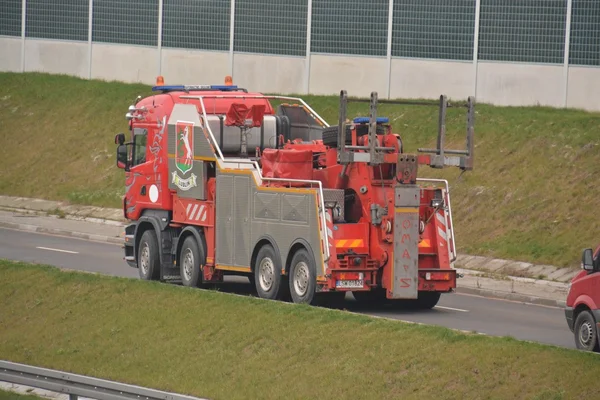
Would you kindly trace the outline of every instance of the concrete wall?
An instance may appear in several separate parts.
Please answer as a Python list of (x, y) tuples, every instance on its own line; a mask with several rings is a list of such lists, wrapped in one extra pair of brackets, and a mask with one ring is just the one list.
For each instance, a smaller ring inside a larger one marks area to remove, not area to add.
[(150, 84), (154, 82), (159, 71), (158, 58), (158, 53), (156, 49), (148, 47), (94, 43), (92, 46), (92, 64), (91, 75), (92, 79), (117, 80), (128, 82), (138, 82)]
[(380, 98), (386, 96), (387, 90), (387, 60), (384, 58), (373, 58), (360, 56), (352, 57), (332, 55), (312, 55), (310, 65), (310, 82), (309, 91), (311, 94), (326, 95), (338, 95), (342, 89), (346, 90), (350, 96), (370, 97), (371, 91), (377, 91)]
[[(567, 106), (600, 112), (600, 67), (570, 67), (567, 75), (563, 65), (542, 65), (490, 62), (479, 62), (476, 70), (473, 62), (455, 62), (431, 60), (392, 59), (389, 77), (387, 58), (359, 57), (314, 54), (310, 56), (308, 93), (338, 95), (341, 89), (346, 89), (351, 96), (368, 97), (371, 91), (377, 91), (381, 99), (387, 97), (389, 80), (389, 93), (392, 98), (437, 98), (444, 93), (452, 99), (463, 99), (474, 94), (477, 101), (499, 105), (540, 105), (563, 107), (565, 102), (565, 86)], [(159, 56), (158, 49), (150, 47), (93, 43), (91, 55), (91, 75), (88, 61), (89, 55), (88, 43), (51, 40), (26, 39), (25, 44), (25, 71), (38, 71), (67, 74), (84, 78), (95, 78), (154, 84), (157, 75), (162, 73), (167, 84), (222, 84), (225, 75), (231, 74), (230, 53), (163, 48)], [(233, 61), (233, 76), (235, 84), (253, 90), (270, 93), (295, 94), (306, 94), (306, 58), (235, 53)], [(21, 71), (21, 38), (0, 37), (0, 71)]]
[[(233, 77), (234, 83), (251, 91), (257, 91), (282, 94), (299, 93), (305, 93), (304, 84), (305, 58), (249, 54), (242, 54), (236, 53), (234, 57)], [(223, 83), (223, 77), (227, 74), (228, 69), (224, 68), (220, 77), (216, 83)]]
[(596, 110), (600, 110), (600, 68), (596, 67), (570, 67), (568, 77), (568, 107)]
[(475, 94), (474, 75), (474, 67), (472, 62), (454, 62), (426, 60), (392, 59), (390, 94), (391, 98), (438, 98), (442, 93), (452, 99), (465, 99)]
[(88, 43), (52, 40), (27, 39), (25, 42), (25, 72), (44, 72), (54, 74), (66, 74), (84, 78), (88, 77), (88, 70), (89, 66), (88, 57)]
[(21, 38), (0, 38), (0, 71), (5, 72), (17, 72), (21, 71)]
[[(175, 49), (162, 49), (162, 69), (161, 74), (164, 76), (166, 84), (220, 84), (224, 83), (224, 77), (229, 74), (229, 52), (214, 52), (193, 50)], [(155, 74), (158, 75), (158, 69)]]
[(518, 64), (510, 63), (495, 63), (479, 62), (478, 67), (477, 92), (477, 101), (481, 102), (502, 105), (511, 105), (518, 106), (539, 104), (545, 106), (562, 107), (564, 103), (564, 66)]

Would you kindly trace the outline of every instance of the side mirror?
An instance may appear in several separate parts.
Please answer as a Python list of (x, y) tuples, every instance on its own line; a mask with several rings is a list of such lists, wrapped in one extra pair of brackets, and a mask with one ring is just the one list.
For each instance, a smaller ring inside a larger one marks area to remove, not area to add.
[(115, 144), (119, 145), (123, 145), (125, 141), (125, 137), (124, 133), (120, 133), (115, 136)]
[(593, 261), (593, 253), (591, 248), (588, 248), (583, 251), (582, 257), (582, 261), (581, 265), (582, 269), (583, 269), (587, 271), (592, 271), (594, 270)]
[(117, 148), (117, 166), (118, 168), (127, 170), (129, 165), (128, 164), (128, 156), (129, 150), (128, 148), (129, 146), (125, 144), (120, 144)]

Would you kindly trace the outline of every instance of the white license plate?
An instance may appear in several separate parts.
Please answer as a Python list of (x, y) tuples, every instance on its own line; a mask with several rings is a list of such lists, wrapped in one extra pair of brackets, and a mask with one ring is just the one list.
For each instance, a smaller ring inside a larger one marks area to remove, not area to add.
[(339, 288), (363, 288), (364, 284), (362, 279), (360, 280), (340, 280), (336, 281), (336, 287)]

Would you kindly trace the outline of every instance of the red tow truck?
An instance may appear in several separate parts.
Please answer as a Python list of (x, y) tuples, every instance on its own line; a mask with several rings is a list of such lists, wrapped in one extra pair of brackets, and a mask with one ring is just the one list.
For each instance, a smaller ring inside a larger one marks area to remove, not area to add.
[(577, 348), (583, 350), (596, 352), (600, 352), (600, 246), (598, 246), (594, 253), (590, 247), (583, 251), (581, 265), (582, 270), (577, 275), (573, 277), (570, 283), (566, 302), (565, 313), (566, 320), (570, 329), (574, 334), (575, 343)]
[[(151, 96), (137, 99), (126, 114), (131, 134), (128, 144), (123, 132), (115, 136), (118, 167), (125, 170), (126, 193), (123, 199), (123, 214), (130, 222), (125, 231), (124, 258), (131, 267), (138, 268), (141, 279), (179, 282), (186, 286), (199, 287), (222, 282), (225, 274), (247, 275), (261, 299), (287, 299), (297, 303), (315, 304), (318, 299), (342, 299), (349, 290), (359, 302), (389, 303), (424, 309), (435, 307), (442, 293), (451, 293), (456, 286), (457, 273), (452, 264), (456, 255), (448, 181), (416, 178), (419, 164), (441, 169), (448, 165), (471, 171), (473, 167), (474, 98), (459, 105), (451, 104), (444, 95), (439, 100), (439, 123), (436, 149), (419, 149), (419, 154), (405, 154), (400, 134), (394, 133), (388, 118), (377, 116), (377, 103), (433, 105), (425, 102), (379, 101), (375, 91), (370, 99), (354, 100), (370, 103), (370, 115), (347, 120), (348, 93), (340, 91), (339, 125), (331, 126), (300, 98), (264, 95), (234, 86), (228, 76), (225, 85), (165, 85), (160, 76)], [(466, 150), (444, 149), (447, 107), (465, 107), (467, 119)]]

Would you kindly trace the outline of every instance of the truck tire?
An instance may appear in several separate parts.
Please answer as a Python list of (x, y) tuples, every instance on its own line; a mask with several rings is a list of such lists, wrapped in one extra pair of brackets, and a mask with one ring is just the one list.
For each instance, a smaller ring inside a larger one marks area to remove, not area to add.
[(203, 248), (198, 243), (196, 239), (193, 235), (190, 235), (185, 238), (180, 251), (179, 260), (180, 270), (182, 282), (183, 285), (189, 287), (196, 287), (198, 288), (203, 287), (203, 272), (201, 264), (205, 258), (205, 253)]
[(353, 291), (352, 294), (356, 301), (362, 306), (382, 306), (389, 302), (388, 301), (385, 294), (385, 289), (381, 288), (374, 288), (369, 291)]
[(441, 296), (441, 292), (422, 291), (418, 293), (418, 298), (415, 306), (419, 309), (431, 309), (435, 307), (439, 301)]
[(138, 261), (137, 259), (139, 274), (140, 278), (144, 280), (158, 280), (160, 277), (160, 260), (159, 256), (157, 235), (153, 229), (147, 229), (142, 235), (138, 248)]
[(585, 310), (579, 313), (576, 319), (574, 327), (574, 335), (576, 347), (581, 350), (597, 352), (599, 351), (598, 336), (596, 326), (596, 322), (592, 314), (589, 311)]
[(258, 296), (265, 299), (275, 300), (281, 298), (281, 284), (282, 280), (281, 271), (282, 270), (279, 258), (273, 248), (270, 244), (265, 244), (260, 249), (257, 255), (254, 267), (254, 283)]
[(300, 303), (314, 305), (316, 298), (315, 294), (316, 290), (316, 268), (314, 259), (305, 248), (300, 248), (295, 252), (291, 262), (289, 277), (289, 288), (292, 300), (295, 303)]
[(425, 310), (434, 308), (437, 304), (441, 296), (441, 292), (418, 291), (418, 299), (398, 299), (390, 300), (390, 302), (395, 309), (402, 310)]

